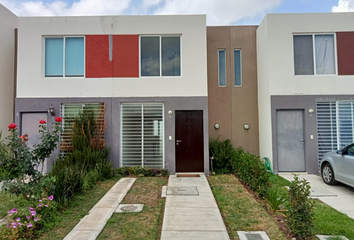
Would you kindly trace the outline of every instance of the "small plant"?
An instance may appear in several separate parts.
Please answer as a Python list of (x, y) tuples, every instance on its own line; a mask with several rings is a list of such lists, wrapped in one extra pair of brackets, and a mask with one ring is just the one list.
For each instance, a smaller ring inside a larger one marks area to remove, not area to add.
[(232, 169), (231, 164), (231, 160), (234, 149), (232, 145), (230, 140), (228, 139), (224, 141), (220, 141), (218, 137), (217, 139), (210, 139), (209, 142), (209, 146), (210, 156), (214, 157), (213, 164), (213, 168), (216, 172), (223, 173), (230, 173)]
[(148, 177), (157, 177), (159, 176), (166, 177), (169, 175), (167, 169), (160, 169), (150, 168), (137, 166), (135, 167), (124, 167), (115, 169), (116, 174), (122, 176), (128, 176), (133, 175), (137, 176), (142, 175)]
[(266, 194), (264, 198), (266, 200), (270, 207), (270, 210), (274, 212), (283, 211), (285, 211), (281, 209), (281, 207), (287, 199), (285, 194), (281, 196), (275, 188), (269, 188), (266, 190)]
[(315, 227), (314, 226), (314, 212), (313, 208), (315, 203), (310, 197), (310, 187), (309, 183), (304, 179), (300, 180), (298, 176), (294, 174), (294, 179), (291, 183), (289, 187), (289, 201), (290, 205), (288, 209), (288, 225), (291, 230), (293, 235), (298, 239), (304, 239), (311, 238), (314, 234)]
[(29, 239), (33, 237), (36, 231), (42, 230), (46, 223), (46, 217), (50, 218), (51, 214), (53, 210), (53, 196), (49, 196), (48, 198), (44, 199), (40, 199), (38, 205), (33, 207), (19, 208), (14, 208), (8, 211), (8, 224), (4, 227), (0, 228), (0, 237), (8, 239)]

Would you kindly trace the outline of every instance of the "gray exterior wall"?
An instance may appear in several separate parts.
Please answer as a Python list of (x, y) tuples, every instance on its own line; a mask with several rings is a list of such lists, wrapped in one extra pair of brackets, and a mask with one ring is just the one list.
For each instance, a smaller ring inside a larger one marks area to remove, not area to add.
[[(274, 172), (278, 174), (278, 160), (277, 137), (277, 118), (276, 116), (277, 110), (304, 110), (304, 128), (305, 152), (306, 172), (312, 174), (318, 174), (318, 144), (317, 125), (317, 121), (316, 102), (319, 100), (354, 100), (354, 95), (285, 95), (278, 95), (276, 96), (271, 96), (271, 117), (272, 125), (271, 123), (272, 136), (273, 168)], [(309, 108), (314, 110), (313, 114), (309, 113)], [(310, 135), (313, 135), (313, 139), (310, 139)]]
[[(16, 117), (15, 121), (20, 127), (21, 118), (21, 114), (25, 112), (48, 112), (49, 107), (53, 105), (55, 112), (55, 116), (53, 117), (48, 113), (48, 127), (51, 128), (51, 124), (56, 116), (60, 116), (60, 107), (62, 103), (92, 103), (105, 102), (105, 114), (107, 126), (105, 133), (106, 144), (111, 145), (111, 152), (109, 158), (113, 163), (113, 167), (120, 167), (120, 161), (120, 104), (126, 102), (164, 102), (165, 134), (165, 166), (171, 174), (175, 174), (175, 110), (203, 110), (203, 117), (204, 123), (203, 127), (204, 131), (204, 172), (207, 176), (209, 173), (209, 150), (208, 119), (208, 97), (152, 97), (130, 98), (116, 98), (16, 98), (16, 108), (15, 106)], [(48, 170), (51, 169), (56, 156), (59, 150), (57, 149), (48, 163)], [(171, 110), (173, 112), (171, 116), (167, 112)], [(172, 140), (169, 140), (169, 136), (172, 136)]]

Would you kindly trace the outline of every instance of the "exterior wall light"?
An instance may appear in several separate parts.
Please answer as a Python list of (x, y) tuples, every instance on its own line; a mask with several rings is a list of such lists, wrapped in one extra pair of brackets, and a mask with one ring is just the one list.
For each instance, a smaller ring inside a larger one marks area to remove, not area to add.
[(168, 112), (169, 115), (172, 115), (173, 112), (170, 110)]
[(243, 127), (245, 130), (249, 130), (250, 127), (246, 122), (243, 126)]
[(215, 129), (219, 129), (220, 127), (220, 126), (217, 122), (214, 126)]
[(309, 113), (312, 114), (314, 111), (314, 109), (309, 109)]
[(49, 109), (50, 114), (53, 116), (55, 115), (54, 107), (51, 105)]

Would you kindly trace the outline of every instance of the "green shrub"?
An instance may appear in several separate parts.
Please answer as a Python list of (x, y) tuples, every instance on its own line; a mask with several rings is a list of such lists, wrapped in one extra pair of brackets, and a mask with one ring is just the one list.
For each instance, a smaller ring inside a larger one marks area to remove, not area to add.
[(247, 152), (246, 154), (242, 148), (238, 148), (234, 151), (233, 151), (231, 164), (233, 172), (237, 174), (240, 179), (254, 191), (258, 192), (259, 196), (261, 197), (265, 196), (267, 189), (270, 185), (269, 173), (267, 172), (263, 163), (259, 156), (253, 155)]
[(214, 157), (213, 164), (213, 170), (218, 173), (230, 173), (232, 169), (231, 164), (231, 160), (234, 149), (232, 145), (230, 140), (228, 139), (224, 141), (220, 141), (219, 138), (215, 139), (210, 138), (209, 143), (209, 148), (210, 156)]
[(61, 203), (65, 203), (75, 195), (93, 187), (98, 181), (112, 177), (114, 173), (114, 170), (111, 163), (106, 160), (109, 153), (109, 148), (106, 147), (104, 150), (95, 151), (90, 148), (86, 148), (82, 151), (75, 151), (59, 158), (55, 163), (48, 175), (55, 178), (55, 182), (56, 186), (54, 195), (56, 200)]
[(288, 218), (287, 223), (293, 234), (297, 239), (304, 239), (311, 238), (314, 234), (314, 212), (313, 208), (315, 203), (310, 197), (310, 186), (308, 182), (304, 179), (300, 180), (296, 174), (294, 178), (289, 187), (289, 201), (290, 205), (288, 209)]
[(151, 177), (160, 176), (166, 177), (169, 175), (167, 169), (160, 169), (150, 168), (137, 166), (135, 167), (124, 167), (115, 169), (115, 173), (118, 175), (125, 176), (130, 176), (132, 175), (137, 176), (142, 175), (147, 177)]

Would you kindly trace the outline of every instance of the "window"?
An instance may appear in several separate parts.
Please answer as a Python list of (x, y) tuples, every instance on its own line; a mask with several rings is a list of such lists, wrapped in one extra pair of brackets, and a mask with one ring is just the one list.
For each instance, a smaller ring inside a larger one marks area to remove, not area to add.
[(317, 121), (318, 143), (318, 156), (320, 160), (325, 153), (330, 151), (339, 150), (348, 145), (354, 142), (354, 100), (338, 100), (336, 101), (317, 101)]
[(238, 50), (234, 50), (234, 82), (235, 86), (242, 86), (242, 81), (241, 58), (241, 51), (239, 48)]
[[(60, 147), (60, 151), (64, 154), (73, 150), (71, 140), (72, 132), (72, 128), (75, 118), (79, 116), (79, 114), (85, 111), (94, 111), (96, 121), (96, 125), (97, 129), (105, 129), (105, 108), (104, 103), (66, 103), (61, 105), (61, 116), (63, 119), (62, 125), (64, 130), (61, 132)], [(100, 138), (104, 139), (104, 130), (100, 134)]]
[(159, 168), (164, 168), (164, 121), (163, 117), (164, 107), (162, 103), (123, 103), (121, 106), (121, 167), (133, 166), (137, 166)]
[(226, 51), (225, 49), (222, 49), (218, 50), (218, 76), (219, 86), (222, 87), (226, 86)]
[(293, 35), (294, 43), (294, 53), (295, 75), (315, 75), (336, 74), (336, 72), (334, 34), (315, 34), (311, 35)]
[(45, 77), (84, 77), (84, 37), (49, 37), (45, 39)]
[(142, 36), (140, 40), (141, 76), (181, 76), (181, 61), (180, 57), (181, 53), (180, 44), (180, 36)]

